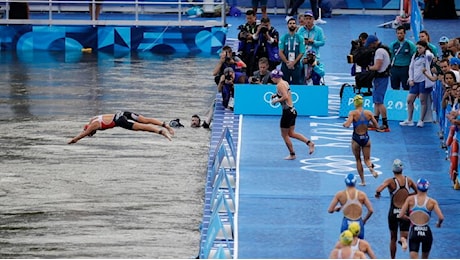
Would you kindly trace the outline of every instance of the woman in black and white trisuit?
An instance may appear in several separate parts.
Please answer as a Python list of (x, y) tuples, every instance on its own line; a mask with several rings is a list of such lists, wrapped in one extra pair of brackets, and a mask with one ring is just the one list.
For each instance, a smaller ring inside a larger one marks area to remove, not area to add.
[(274, 83), (277, 84), (277, 93), (272, 96), (272, 104), (274, 105), (280, 103), (282, 110), (282, 116), (280, 122), (281, 134), (284, 141), (290, 153), (291, 154), (283, 159), (292, 160), (296, 159), (296, 155), (290, 138), (294, 138), (306, 143), (309, 148), (309, 154), (312, 154), (314, 151), (314, 143), (303, 135), (299, 133), (295, 132), (295, 125), (297, 113), (293, 105), (292, 98), (292, 94), (290, 88), (289, 83), (282, 79), (283, 73), (282, 71), (276, 69), (271, 72), (271, 78)]

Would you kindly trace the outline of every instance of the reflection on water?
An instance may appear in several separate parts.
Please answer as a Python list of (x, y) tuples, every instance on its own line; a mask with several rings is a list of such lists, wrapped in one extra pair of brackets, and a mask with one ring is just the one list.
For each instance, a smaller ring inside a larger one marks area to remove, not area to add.
[[(202, 218), (204, 185), (210, 132), (204, 129), (188, 128), (190, 115), (204, 113), (215, 94), (215, 85), (210, 74), (217, 60), (203, 57), (176, 57), (156, 56), (151, 53), (130, 53), (116, 56), (107, 54), (32, 52), (18, 57), (13, 53), (1, 52), (0, 113), (0, 160), (2, 168), (0, 172), (0, 258), (76, 258), (80, 257), (103, 258), (190, 258), (198, 254), (199, 236), (199, 225)], [(79, 132), (90, 117), (103, 113), (113, 113), (119, 110), (128, 110), (167, 121), (179, 117), (186, 127), (178, 130), (172, 142), (152, 133), (136, 132), (116, 128), (101, 132), (74, 145), (66, 145), (67, 141)]]

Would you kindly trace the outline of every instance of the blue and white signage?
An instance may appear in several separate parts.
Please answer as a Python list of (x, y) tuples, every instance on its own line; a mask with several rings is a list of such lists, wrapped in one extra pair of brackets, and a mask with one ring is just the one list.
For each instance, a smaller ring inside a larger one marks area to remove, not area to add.
[[(278, 102), (275, 106), (271, 104), (271, 96), (276, 93), (276, 85), (237, 84), (235, 87), (235, 100), (234, 113), (237, 114), (262, 115), (281, 115), (282, 111)], [(328, 116), (328, 86), (323, 86), (290, 85), (294, 105), (299, 116), (308, 116), (312, 115), (319, 116)]]
[[(401, 121), (407, 119), (407, 99), (408, 91), (398, 90), (394, 90), (388, 87), (385, 97), (385, 105), (387, 110), (387, 114), (388, 120), (392, 120)], [(342, 117), (347, 117), (349, 112), (355, 108), (353, 103), (353, 99), (356, 94), (354, 92), (352, 87), (346, 87), (344, 89), (341, 101), (339, 116)], [(364, 99), (363, 108), (374, 112), (374, 106), (372, 96), (363, 96)], [(421, 108), (419, 99), (415, 99), (414, 106), (413, 121), (418, 121), (420, 117), (420, 112)], [(429, 114), (425, 117), (425, 121), (432, 118)]]

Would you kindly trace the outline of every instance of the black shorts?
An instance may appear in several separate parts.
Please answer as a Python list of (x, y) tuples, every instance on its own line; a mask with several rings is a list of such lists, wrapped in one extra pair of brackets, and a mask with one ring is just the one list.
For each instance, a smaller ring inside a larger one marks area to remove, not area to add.
[(388, 214), (388, 222), (389, 230), (392, 231), (398, 231), (398, 226), (400, 231), (409, 231), (410, 226), (410, 222), (411, 221), (400, 218), (397, 217), (400, 211), (400, 209), (395, 207), (391, 207)]
[(284, 109), (283, 108), (282, 115), (280, 122), (280, 127), (283, 128), (290, 128), (290, 127), (295, 125), (297, 114), (297, 113), (294, 107), (288, 109)]
[(120, 111), (115, 114), (114, 119), (115, 125), (132, 131), (134, 123), (128, 120), (131, 120), (137, 122), (138, 122), (138, 119), (139, 115), (138, 114), (126, 111), (122, 112)]
[(420, 243), (422, 246), (422, 253), (426, 253), (430, 252), (433, 240), (432, 233), (430, 228), (428, 225), (420, 226), (415, 226), (415, 225), (410, 228), (409, 237), (409, 250), (415, 252), (419, 252), (420, 247)]

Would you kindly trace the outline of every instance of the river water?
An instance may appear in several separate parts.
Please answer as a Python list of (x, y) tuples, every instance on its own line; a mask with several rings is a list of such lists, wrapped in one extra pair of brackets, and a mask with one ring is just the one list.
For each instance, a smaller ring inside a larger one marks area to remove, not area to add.
[[(215, 85), (211, 73), (217, 58), (157, 56), (151, 53), (111, 54), (33, 52), (19, 56), (13, 53), (0, 52), (0, 258), (191, 258), (198, 254), (200, 237), (199, 226), (202, 219), (204, 190), (209, 144), (210, 130), (189, 128), (191, 114), (204, 114), (215, 94)], [(100, 132), (91, 138), (85, 138), (72, 145), (66, 143), (79, 132), (90, 117), (104, 113), (113, 113), (120, 110), (126, 110), (167, 121), (178, 117), (186, 127), (179, 129), (171, 142), (159, 135), (116, 128)]]

